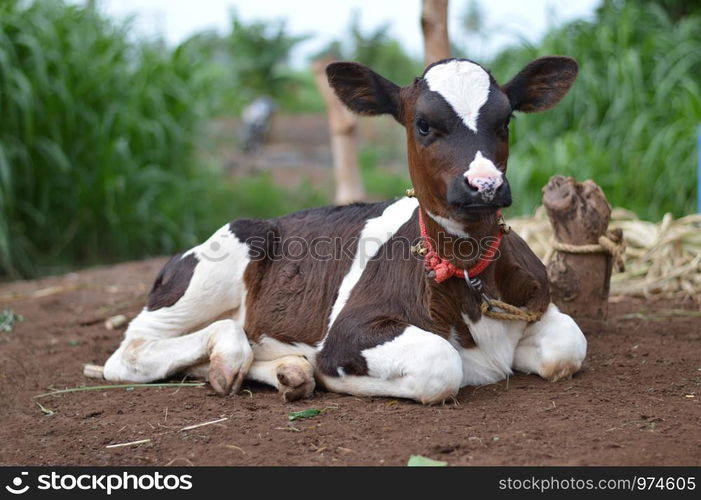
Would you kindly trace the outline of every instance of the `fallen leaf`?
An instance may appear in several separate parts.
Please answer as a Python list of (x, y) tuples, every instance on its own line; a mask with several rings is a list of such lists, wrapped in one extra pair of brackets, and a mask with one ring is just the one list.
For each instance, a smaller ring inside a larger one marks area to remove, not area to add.
[(417, 466), (440, 467), (444, 467), (448, 465), (448, 462), (434, 460), (430, 458), (418, 455), (412, 455), (408, 461), (406, 466)]
[(9, 308), (5, 308), (4, 310), (0, 312), (0, 331), (11, 332), (15, 324), (24, 320), (24, 319), (21, 315), (15, 314), (13, 310)]
[(43, 413), (48, 416), (50, 416), (54, 414), (55, 413), (53, 410), (46, 408), (38, 402), (36, 402), (37, 404), (40, 408), (42, 412)]
[(304, 410), (296, 412), (290, 412), (288, 415), (288, 420), (293, 421), (301, 419), (311, 418), (318, 415), (322, 413), (322, 410), (312, 408), (310, 409)]

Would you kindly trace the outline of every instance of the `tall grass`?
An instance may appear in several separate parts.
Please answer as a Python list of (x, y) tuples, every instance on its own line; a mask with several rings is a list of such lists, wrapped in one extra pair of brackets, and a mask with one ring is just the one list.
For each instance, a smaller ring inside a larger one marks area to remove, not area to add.
[(31, 276), (74, 266), (168, 253), (190, 246), (231, 218), (245, 214), (270, 216), (289, 209), (289, 204), (302, 205), (316, 201), (312, 193), (291, 201), (265, 177), (231, 186), (216, 168), (203, 164), (197, 157), (198, 148), (206, 147), (202, 140), (213, 90), (211, 72), (188, 42), (169, 52), (159, 45), (128, 42), (127, 25), (117, 25), (101, 17), (96, 11), (59, 2), (2, 0), (0, 14), (0, 274)]
[(3, 218), (0, 224), (0, 252), (2, 269), (13, 274), (32, 275), (64, 262), (93, 262), (170, 249), (193, 239), (196, 232), (194, 222), (214, 197), (209, 189), (215, 184), (196, 172), (193, 156), (206, 85), (195, 58), (184, 45), (169, 54), (153, 46), (128, 44), (125, 26), (112, 25), (90, 9), (53, 2), (23, 2), (12, 0), (3, 4), (0, 19), (0, 187)]
[(192, 37), (189, 42), (198, 52), (200, 61), (207, 65), (212, 76), (216, 78), (216, 95), (219, 111), (238, 114), (255, 98), (264, 96), (274, 99), (282, 112), (297, 112), (312, 109), (323, 111), (323, 101), (316, 87), (311, 71), (295, 71), (289, 65), (290, 55), (295, 46), (307, 39), (307, 35), (296, 36), (289, 33), (284, 20), (242, 22), (235, 9), (230, 12), (229, 32), (223, 35), (213, 31), (205, 31)]
[(514, 192), (515, 206), (511, 213), (529, 213), (540, 201), (542, 187), (552, 174), (561, 173), (583, 179), (591, 178), (601, 185), (612, 203), (633, 210), (642, 217), (657, 220), (667, 211), (679, 216), (694, 211), (695, 189), (695, 138), (701, 115), (701, 16), (695, 15), (673, 22), (656, 4), (625, 2), (619, 10), (607, 3), (594, 23), (578, 21), (551, 32), (539, 46), (509, 50), (499, 55), (490, 67), (500, 81), (511, 77), (532, 58), (547, 54), (565, 54), (576, 58), (580, 64), (580, 73), (572, 91), (556, 109), (542, 114), (518, 117), (512, 126), (509, 178)]

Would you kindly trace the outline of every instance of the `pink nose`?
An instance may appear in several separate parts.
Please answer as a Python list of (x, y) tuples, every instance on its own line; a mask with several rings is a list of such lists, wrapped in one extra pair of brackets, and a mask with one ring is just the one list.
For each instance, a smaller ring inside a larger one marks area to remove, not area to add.
[(469, 185), (474, 188), (478, 191), (495, 191), (503, 184), (503, 180), (502, 176), (484, 176), (474, 175), (472, 176), (467, 176), (467, 180)]
[(495, 166), (492, 161), (482, 156), (481, 152), (477, 152), (475, 159), (471, 162), (467, 171), (464, 175), (467, 181), (468, 185), (480, 192), (493, 196), (495, 191), (504, 183), (503, 175)]

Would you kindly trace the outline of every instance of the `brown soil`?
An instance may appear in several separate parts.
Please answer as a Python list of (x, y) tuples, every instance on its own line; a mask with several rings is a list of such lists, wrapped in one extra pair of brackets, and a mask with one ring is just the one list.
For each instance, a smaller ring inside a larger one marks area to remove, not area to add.
[[(119, 342), (123, 332), (106, 330), (103, 319), (121, 313), (131, 317), (138, 312), (162, 259), (154, 259), (30, 282), (7, 283), (0, 286), (0, 307), (11, 307), (26, 318), (10, 332), (0, 333), (0, 464), (95, 465), (293, 465), (404, 465), (411, 454), (421, 454), (453, 464), (556, 465), (560, 464), (691, 465), (701, 464), (701, 318), (669, 309), (699, 310), (694, 304), (629, 299), (611, 304), (608, 325), (588, 331), (589, 355), (583, 370), (572, 379), (552, 384), (534, 376), (516, 375), (507, 382), (460, 391), (457, 403), (428, 408), (408, 401), (379, 398), (361, 398), (318, 392), (310, 399), (289, 404), (282, 403), (274, 389), (250, 383), (240, 395), (217, 398), (208, 387), (92, 391), (32, 399), (50, 389), (99, 384), (82, 376), (83, 363), (103, 363)], [(311, 408), (327, 409), (317, 417), (288, 423), (288, 412)], [(109, 449), (107, 445), (151, 438), (148, 444)], [(180, 428), (225, 417), (223, 422), (188, 431)], [(38, 403), (54, 413), (45, 416)]]

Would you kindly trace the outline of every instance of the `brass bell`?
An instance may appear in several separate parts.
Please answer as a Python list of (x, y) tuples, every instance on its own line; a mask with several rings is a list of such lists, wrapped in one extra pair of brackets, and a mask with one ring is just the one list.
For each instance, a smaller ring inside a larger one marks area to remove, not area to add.
[(511, 232), (511, 228), (505, 221), (504, 217), (500, 214), (497, 219), (497, 223), (499, 227), (502, 234), (508, 234)]
[(418, 243), (417, 245), (414, 245), (410, 247), (410, 252), (414, 255), (424, 256), (428, 253), (426, 248), (424, 248), (422, 244)]

